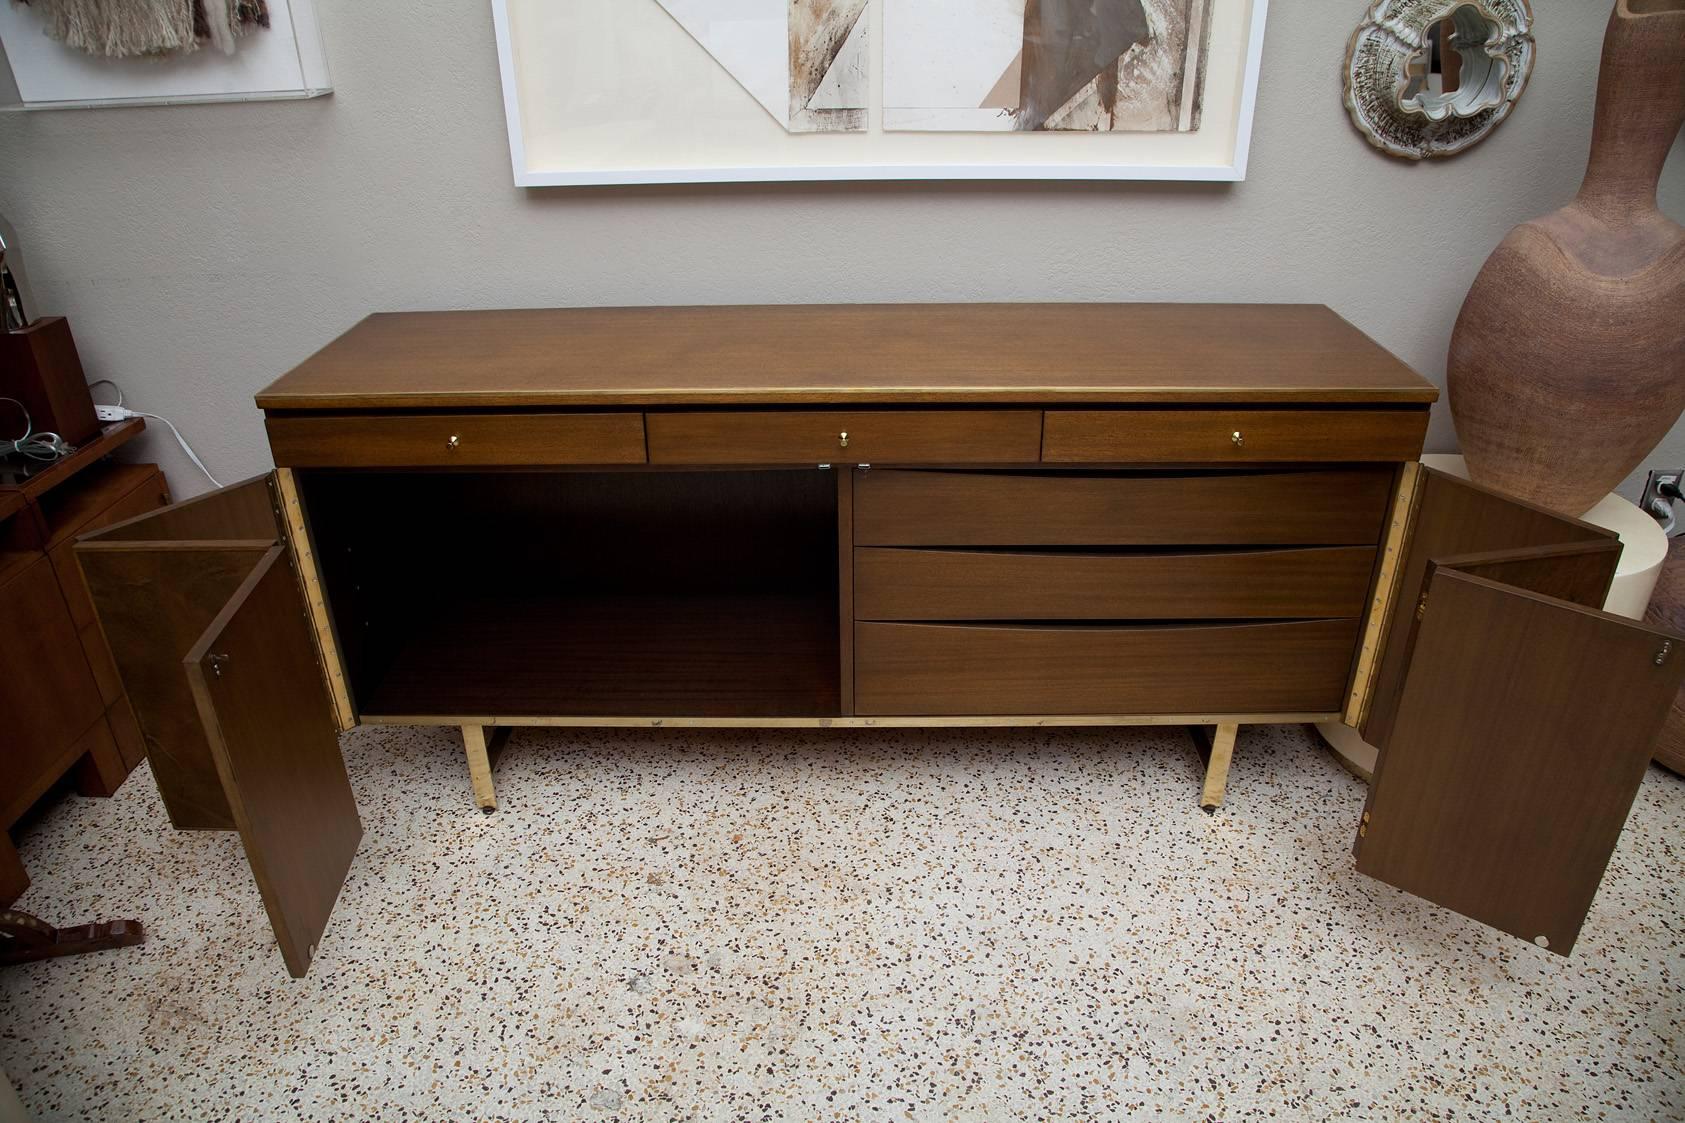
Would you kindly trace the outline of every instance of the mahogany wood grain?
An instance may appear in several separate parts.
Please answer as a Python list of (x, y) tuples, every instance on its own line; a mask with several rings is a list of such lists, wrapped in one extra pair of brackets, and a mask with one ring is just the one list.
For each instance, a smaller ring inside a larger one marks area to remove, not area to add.
[(634, 413), (567, 414), (521, 413), (504, 415), (433, 414), (314, 417), (270, 417), (265, 421), (275, 464), (284, 467), (463, 467), (640, 464), (646, 461), (642, 415)]
[(1220, 409), (1047, 411), (1042, 459), (1051, 462), (1145, 463), (1399, 462), (1420, 456), (1429, 416), (1426, 408), (1351, 410), (1228, 410)]
[(234, 824), (187, 681), (179, 663), (273, 542), (193, 544), (84, 543), (78, 547), (79, 561), (98, 610), (100, 626), (112, 652), (140, 726), (151, 768), (171, 823), (179, 829), (232, 829)]
[(38, 316), (25, 326), (14, 330), (0, 330), (0, 396), (17, 399), (29, 414), (33, 430), (56, 433), (71, 445), (81, 445), (97, 437), (100, 427), (81, 361), (68, 320), (58, 316)]
[[(1646, 622), (1676, 631), (1685, 631), (1685, 538), (1675, 536), (1669, 539), (1668, 550), (1655, 591), (1644, 617)], [(1685, 774), (1685, 692), (1675, 698), (1663, 730), (1656, 745), (1655, 760), (1676, 773)]]
[[(180, 661), (279, 535), (266, 477), (258, 477), (119, 522), (81, 537), (74, 545), (75, 557), (96, 610), (98, 624), (128, 694), (144, 749), (172, 824), (179, 829), (233, 829), (234, 822)], [(128, 731), (113, 723), (120, 751), (133, 756), (134, 748), (122, 748)]]
[(81, 510), (75, 513), (78, 523), (58, 529), (49, 548), (49, 556), (73, 620), (79, 630), (92, 627), (96, 621), (94, 606), (83, 579), (73, 551), (75, 537), (160, 508), (168, 504), (169, 495), (165, 478), (155, 465), (125, 465), (147, 469), (141, 474), (124, 473), (123, 483), (133, 482), (135, 486), (114, 496), (103, 487), (102, 506), (89, 516)]
[(1685, 675), (1685, 639), (1671, 633), (1441, 567), (1434, 572), (1398, 714), (1379, 758), (1356, 849), (1358, 870), (1426, 899), (1565, 955), (1573, 948), (1650, 758), (1656, 732)]
[(1447, 567), (1500, 584), (1590, 608), (1600, 609), (1607, 600), (1623, 552), (1619, 539), (1605, 540), (1447, 557), (1430, 562), (1430, 575), (1439, 568)]
[[(11, 804), (10, 813), (15, 816), (62, 775), (73, 744), (101, 715), (105, 709), (48, 559), (38, 553), (35, 561), (18, 571), (0, 587), (0, 617), (8, 634), (0, 644), (0, 751), (5, 774), (0, 784), (0, 804)], [(8, 808), (0, 805), (0, 824), (9, 825)]]
[[(103, 702), (108, 706), (121, 697), (123, 692), (121, 678), (109, 649), (100, 630), (96, 616), (95, 622), (79, 631), (78, 639)], [(82, 576), (78, 566), (78, 580)]]
[[(69, 774), (73, 774), (77, 791), (86, 783), (93, 789), (85, 794), (96, 795), (102, 768), (97, 766), (84, 772), (83, 765), (88, 752), (100, 750), (101, 746), (94, 734), (96, 729), (105, 726), (101, 716), (78, 736), (64, 739), (51, 753), (38, 758), (38, 765), (29, 772), (7, 775), (8, 783), (0, 794), (0, 822), (14, 823), (38, 800)], [(109, 754), (104, 764), (109, 765)]]
[(1393, 478), (1391, 470), (1378, 468), (1317, 471), (1052, 474), (926, 471), (869, 471), (856, 484), (856, 544), (921, 546), (1010, 545), (1136, 546), (1263, 545), (1374, 545), (1378, 540)]
[(395, 655), (390, 669), (361, 697), (361, 711), (374, 714), (465, 713), (516, 715), (834, 716), (839, 714), (837, 608), (834, 597), (759, 595), (665, 595), (654, 591), (641, 595), (542, 596), (448, 602), (435, 605), (424, 627), (416, 629)]
[[(837, 471), (658, 470), (531, 472), (299, 472), (299, 484), (320, 558), (323, 586), (358, 710), (373, 713), (368, 695), (420, 629), (417, 605), (450, 620), (466, 600), (622, 597), (667, 600), (740, 598), (738, 615), (711, 617), (728, 646), (757, 628), (757, 597), (792, 597), (829, 606), (824, 675), (835, 684), (839, 543)], [(465, 512), (484, 533), (440, 534), (440, 519)], [(560, 641), (534, 634), (536, 661)], [(519, 665), (523, 654), (512, 649), (491, 658)], [(639, 671), (632, 665), (626, 691), (636, 693)], [(463, 664), (463, 652), (440, 651), (440, 658)], [(541, 664), (518, 673), (542, 680)], [(508, 640), (526, 642), (518, 628)], [(504, 643), (489, 633), (481, 642)], [(638, 612), (627, 627), (644, 623)]]
[(1368, 743), (1382, 747), (1390, 730), (1408, 669), (1411, 628), (1432, 560), (1493, 551), (1510, 551), (1543, 546), (1619, 542), (1615, 533), (1570, 519), (1540, 507), (1429, 469), (1423, 469), (1404, 555), (1397, 569), (1391, 605), (1381, 641), (1368, 708), (1359, 730)]
[(270, 547), (182, 662), (252, 870), (290, 974), (305, 975), (363, 834), (332, 717), (332, 704), (318, 666), (315, 641), (285, 545)]
[[(61, 487), (40, 496), (36, 501), (48, 531), (44, 545), (49, 550), (80, 535), (158, 507), (167, 502), (168, 488), (158, 465), (108, 462), (75, 477), (75, 486)], [(149, 494), (150, 504), (143, 499)]]
[[(37, 499), (85, 471), (103, 464), (106, 458), (141, 434), (145, 428), (144, 418), (132, 418), (103, 426), (97, 436), (78, 447), (73, 453), (49, 464), (34, 462), (5, 465), (5, 471), (0, 472), (0, 493), (15, 493), (29, 499)], [(12, 475), (18, 468), (27, 473), (26, 477), (13, 480)]]
[(256, 396), (264, 410), (603, 406), (965, 403), (1430, 403), (1438, 396), (1433, 386), (1327, 307), (1302, 305), (1052, 304), (964, 304), (552, 309), (383, 313), (368, 317)]
[(8, 831), (0, 828), (0, 908), (9, 908), (24, 892), (31, 882)]
[(76, 790), (79, 795), (105, 797), (115, 794), (127, 775), (129, 770), (118, 747), (106, 714), (101, 714), (78, 741), (74, 777)]
[(863, 548), (855, 550), (854, 618), (862, 620), (1081, 620), (1356, 617), (1362, 614), (1376, 553), (1372, 546), (1255, 551), (1117, 553), (1113, 554)]
[(1357, 620), (1323, 620), (1286, 623), (1173, 625), (1117, 627), (940, 625), (867, 622), (856, 624), (856, 712), (863, 715), (1030, 714), (1329, 711), (1339, 707), (1357, 631)]
[(651, 464), (804, 464), (1037, 463), (1041, 451), (1041, 414), (1037, 411), (903, 411), (722, 412), (651, 413), (646, 416)]
[(856, 593), (856, 551), (853, 544), (854, 484), (858, 472), (854, 470), (838, 470), (837, 478), (838, 607), (840, 659), (839, 710), (842, 715), (852, 715), (854, 702), (854, 649), (852, 621), (855, 615)]
[(280, 533), (266, 473), (173, 504), (165, 508), (129, 518), (106, 527), (87, 539), (103, 542), (186, 542), (274, 540)]
[(145, 743), (131, 701), (124, 695), (109, 706), (106, 716), (115, 743), (126, 770), (131, 771), (146, 759)]

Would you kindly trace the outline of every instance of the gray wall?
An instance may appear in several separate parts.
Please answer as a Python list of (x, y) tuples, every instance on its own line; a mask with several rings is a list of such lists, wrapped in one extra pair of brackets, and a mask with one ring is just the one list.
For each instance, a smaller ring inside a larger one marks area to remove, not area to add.
[[(0, 114), (0, 208), (26, 241), (38, 306), (71, 317), (90, 377), (118, 379), (132, 407), (169, 415), (225, 482), (262, 471), (270, 462), (252, 393), (370, 311), (477, 306), (943, 300), (1188, 300), (1325, 302), (1437, 382), (1457, 309), (1479, 265), (1510, 226), (1567, 202), (1584, 167), (1607, 0), (1534, 0), (1541, 43), (1533, 84), (1514, 116), (1487, 143), (1452, 161), (1419, 167), (1379, 156), (1352, 130), (1340, 101), (1339, 75), (1347, 38), (1368, 0), (1277, 0), (1270, 17), (1249, 181), (1239, 185), (934, 185), (681, 188), (523, 191), (512, 187), (489, 8), (482, 0), (321, 0), (335, 95), (312, 102)], [(159, 426), (140, 449), (165, 465), (179, 496), (206, 486)], [(1676, 152), (1663, 183), (1663, 206), (1685, 217), (1685, 163)], [(1455, 447), (1444, 405), (1436, 408), (1430, 450)], [(1685, 463), (1685, 425), (1652, 460)]]

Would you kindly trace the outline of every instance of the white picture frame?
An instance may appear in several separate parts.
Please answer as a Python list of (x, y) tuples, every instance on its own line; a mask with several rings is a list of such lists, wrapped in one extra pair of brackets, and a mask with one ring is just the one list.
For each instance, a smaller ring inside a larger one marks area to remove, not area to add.
[[(1217, 0), (1203, 126), (1196, 133), (905, 133), (882, 129), (881, 46), (873, 36), (873, 101), (868, 132), (793, 136), (777, 125), (724, 73), (705, 79), (706, 52), (667, 104), (669, 119), (633, 115), (656, 96), (591, 98), (592, 81), (609, 85), (640, 68), (627, 63), (625, 41), (643, 44), (645, 33), (667, 44), (649, 49), (679, 52), (682, 34), (654, 0), (491, 0), (514, 184), (527, 188), (606, 185), (845, 181), (1081, 180), (1239, 182), (1246, 176), (1269, 0)], [(582, 121), (568, 115), (571, 105), (586, 103), (623, 113), (618, 121)], [(583, 19), (589, 35), (567, 35), (569, 14)], [(605, 21), (611, 19), (642, 21), (623, 36)], [(872, 0), (868, 16), (880, 27), (886, 0)], [(738, 114), (742, 113), (711, 131), (715, 115)]]
[(39, 11), (0, 0), (0, 48), (4, 54), (0, 86), (11, 80), (3, 109), (40, 110), (267, 100), (296, 100), (323, 96), (333, 92), (314, 0), (268, 0), (270, 26), (239, 37), (235, 53), (228, 55), (207, 47), (185, 55), (154, 58), (103, 58), (70, 48), (46, 37)]

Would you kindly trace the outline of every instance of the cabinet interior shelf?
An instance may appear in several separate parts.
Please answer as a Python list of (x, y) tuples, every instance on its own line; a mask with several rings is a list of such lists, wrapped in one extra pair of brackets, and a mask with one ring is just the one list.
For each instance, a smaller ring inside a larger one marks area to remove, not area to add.
[(500, 598), (459, 603), (408, 637), (362, 703), (367, 712), (392, 715), (467, 714), (745, 717), (803, 717), (835, 715), (840, 711), (836, 601), (816, 596), (695, 595), (687, 596), (622, 595)]

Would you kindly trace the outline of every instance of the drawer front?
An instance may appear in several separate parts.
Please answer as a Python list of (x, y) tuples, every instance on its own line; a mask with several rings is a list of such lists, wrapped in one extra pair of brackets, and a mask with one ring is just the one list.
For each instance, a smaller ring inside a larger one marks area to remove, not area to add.
[(1177, 410), (1047, 411), (1042, 459), (1053, 463), (1236, 463), (1337, 461), (1398, 462), (1414, 460), (1421, 454), (1429, 417), (1427, 409), (1370, 410)]
[(720, 412), (648, 414), (650, 463), (678, 464), (957, 463), (1036, 463), (1040, 458), (1041, 420), (1040, 411), (929, 411)]
[(271, 417), (265, 422), (275, 463), (282, 467), (482, 467), (640, 464), (646, 462), (642, 414), (633, 413), (609, 414), (409, 415), (341, 417)]
[(855, 542), (863, 546), (1027, 546), (1374, 545), (1378, 540), (1392, 486), (1393, 470), (1380, 467), (1301, 472), (1281, 471), (1119, 475), (913, 471), (861, 472), (855, 482)]
[(864, 623), (855, 624), (855, 713), (868, 716), (961, 715), (1080, 715), (1333, 713), (1340, 708), (1358, 632), (1356, 619), (1262, 624), (1112, 627), (1063, 627)]
[(1132, 554), (1051, 554), (1027, 552), (859, 548), (854, 556), (854, 617), (861, 620), (1109, 620), (1358, 617), (1364, 612), (1375, 556), (1374, 547), (1334, 547), (1278, 550)]

